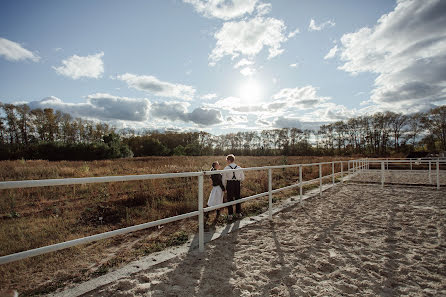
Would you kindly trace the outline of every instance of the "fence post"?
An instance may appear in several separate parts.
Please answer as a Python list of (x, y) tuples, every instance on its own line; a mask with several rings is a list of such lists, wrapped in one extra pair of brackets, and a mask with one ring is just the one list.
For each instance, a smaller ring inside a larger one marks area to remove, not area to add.
[(334, 160), (332, 163), (332, 183), (334, 186), (335, 182), (335, 171), (334, 167), (336, 166), (334, 166), (335, 164)]
[(198, 178), (198, 196), (199, 224), (199, 250), (200, 252), (204, 252), (204, 222), (203, 201), (203, 179), (204, 181), (203, 175), (199, 175)]
[(440, 189), (440, 185), (439, 174), (439, 160), (437, 160), (436, 163), (436, 176), (437, 186), (437, 190)]
[(350, 160), (348, 160), (348, 168), (347, 175), (351, 174), (350, 173)]
[(410, 159), (410, 170), (412, 170), (412, 159)]
[(319, 180), (320, 188), (319, 186), (320, 198), (322, 195), (322, 164), (319, 164)]
[(302, 165), (300, 165), (299, 168), (299, 186), (300, 190), (299, 188), (300, 192), (300, 203), (302, 203), (302, 197), (303, 193), (302, 184)]
[(387, 158), (386, 160), (386, 169), (388, 172), (389, 168), (389, 163)]
[(384, 186), (384, 161), (381, 161), (381, 188), (385, 187)]
[(268, 170), (268, 186), (269, 196), (268, 194), (269, 200), (269, 220), (272, 220), (272, 170), (270, 167)]
[(432, 183), (431, 168), (431, 160), (429, 160), (429, 183), (431, 184)]
[(343, 161), (341, 161), (341, 183), (343, 183)]

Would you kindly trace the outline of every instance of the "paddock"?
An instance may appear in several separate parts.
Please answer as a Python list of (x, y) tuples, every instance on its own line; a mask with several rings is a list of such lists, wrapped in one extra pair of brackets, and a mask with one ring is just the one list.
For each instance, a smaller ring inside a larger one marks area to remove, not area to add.
[(204, 253), (195, 248), (171, 259), (125, 276), (89, 291), (81, 296), (341, 296), (396, 296), (400, 295), (419, 296), (433, 296), (446, 295), (446, 194), (444, 175), (441, 171), (441, 186), (438, 190), (434, 184), (428, 185), (427, 171), (407, 173), (389, 170), (385, 172), (386, 184), (381, 188), (381, 173), (366, 171), (355, 176), (347, 183), (337, 185), (300, 203), (298, 201), (272, 217), (272, 221), (265, 219), (241, 228), (237, 228), (241, 221), (226, 226), (228, 234), (206, 244)]

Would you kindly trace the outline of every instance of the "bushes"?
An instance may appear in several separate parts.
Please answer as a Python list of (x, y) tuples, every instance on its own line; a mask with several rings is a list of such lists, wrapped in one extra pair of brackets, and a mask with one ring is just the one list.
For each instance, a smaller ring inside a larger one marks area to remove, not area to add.
[(86, 160), (84, 161), (94, 160), (113, 159), (117, 158), (132, 157), (133, 155), (131, 151), (127, 145), (121, 143), (118, 137), (117, 141), (112, 135), (110, 142), (85, 143), (67, 144), (54, 142), (34, 143), (26, 145), (18, 144), (0, 144), (0, 160), (27, 159), (40, 159), (53, 161), (68, 160)]

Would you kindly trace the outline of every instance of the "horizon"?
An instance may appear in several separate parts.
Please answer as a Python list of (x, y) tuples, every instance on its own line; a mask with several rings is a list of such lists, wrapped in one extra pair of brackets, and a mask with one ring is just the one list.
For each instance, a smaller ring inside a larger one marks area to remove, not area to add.
[(81, 118), (109, 123), (117, 128), (193, 131), (203, 131), (218, 135), (232, 132), (287, 128), (314, 129), (320, 125), (381, 111), (400, 112), (406, 114), (429, 109), (446, 104), (446, 78), (444, 74), (446, 42), (442, 28), (446, 27), (446, 3), (438, 0), (422, 1), (409, 0), (361, 2), (349, 0), (336, 3), (325, 1), (302, 2), (290, 1), (277, 2), (252, 0), (204, 2), (200, 0), (136, 2), (102, 1), (91, 2), (23, 1), (2, 1), (0, 16), (0, 101), (13, 104), (26, 103), (32, 108), (52, 108)]

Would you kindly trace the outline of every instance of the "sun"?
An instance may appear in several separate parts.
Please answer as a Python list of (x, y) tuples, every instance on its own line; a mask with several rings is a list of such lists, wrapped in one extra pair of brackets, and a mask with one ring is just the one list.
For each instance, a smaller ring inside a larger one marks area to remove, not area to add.
[(241, 99), (246, 103), (252, 103), (260, 100), (262, 95), (262, 89), (259, 83), (253, 79), (249, 79), (249, 80), (242, 83), (239, 88), (239, 93), (240, 99)]

